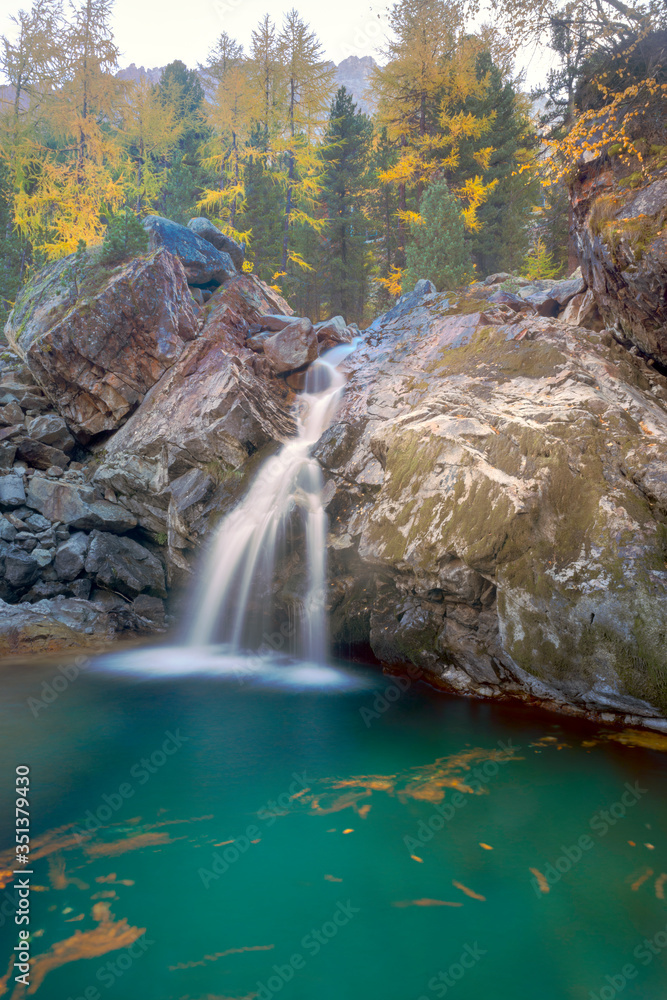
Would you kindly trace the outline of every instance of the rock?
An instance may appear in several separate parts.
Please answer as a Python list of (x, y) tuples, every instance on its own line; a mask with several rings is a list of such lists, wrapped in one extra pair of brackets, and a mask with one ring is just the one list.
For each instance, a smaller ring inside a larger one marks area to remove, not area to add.
[(17, 402), (12, 401), (0, 408), (0, 425), (5, 426), (13, 426), (22, 422), (23, 420), (23, 411)]
[(10, 470), (13, 465), (16, 453), (16, 444), (0, 444), (0, 470)]
[(16, 538), (17, 532), (17, 528), (11, 524), (7, 518), (3, 516), (0, 516), (0, 540), (11, 542)]
[(246, 347), (251, 350), (258, 353), (264, 353), (264, 345), (267, 338), (268, 338), (274, 335), (270, 332), (262, 332), (262, 333), (251, 335), (246, 341)]
[(574, 297), (585, 292), (586, 286), (583, 277), (579, 274), (568, 279), (557, 282), (552, 285), (549, 290), (550, 297), (562, 308), (566, 306)]
[(21, 592), (29, 588), (39, 576), (42, 565), (40, 560), (34, 558), (32, 553), (13, 545), (5, 555), (4, 579), (14, 591)]
[(433, 283), (424, 279), (417, 282), (413, 291), (402, 295), (388, 312), (379, 317), (369, 326), (368, 331), (374, 331), (379, 330), (408, 314), (420, 305), (426, 296), (436, 294), (437, 290)]
[(23, 423), (0, 429), (0, 442), (3, 442), (16, 435), (25, 433), (25, 428)]
[(525, 301), (535, 309), (538, 315), (548, 317), (556, 316), (560, 308), (559, 304), (552, 294), (552, 285), (543, 286), (547, 283), (540, 282), (543, 287), (536, 287), (536, 284), (520, 289), (518, 294)]
[(230, 255), (215, 248), (208, 242), (197, 235), (190, 229), (166, 218), (150, 215), (143, 219), (143, 224), (149, 235), (152, 249), (163, 247), (180, 260), (189, 284), (193, 285), (222, 284), (237, 273)]
[(209, 220), (203, 217), (189, 219), (188, 227), (199, 237), (212, 244), (216, 249), (224, 252), (229, 255), (237, 271), (242, 271), (245, 255), (241, 246), (230, 237), (224, 234)]
[[(128, 631), (145, 632), (149, 630), (145, 619), (140, 619), (131, 608), (125, 608), (120, 611), (106, 611), (90, 601), (58, 596), (50, 600), (40, 600), (33, 604), (23, 603), (13, 605), (0, 601), (0, 655), (6, 656), (20, 654), (48, 653), (68, 648), (104, 647), (116, 637)], [(83, 584), (89, 581), (75, 581)]]
[(300, 368), (316, 359), (318, 355), (317, 337), (310, 319), (297, 319), (282, 330), (264, 342), (264, 354), (277, 374), (288, 372)]
[(509, 306), (509, 308), (516, 312), (527, 311), (531, 309), (531, 304), (516, 294), (503, 289), (500, 289), (489, 296), (487, 301), (490, 303)]
[(262, 330), (278, 332), (284, 329), (295, 321), (295, 317), (291, 315), (271, 314), (266, 314), (259, 317), (258, 322)]
[(315, 330), (318, 341), (333, 345), (343, 343), (349, 343), (353, 340), (353, 335), (347, 326), (342, 316), (335, 316), (328, 320), (315, 325)]
[(24, 438), (18, 442), (17, 449), (18, 455), (35, 469), (46, 470), (53, 466), (63, 470), (69, 465), (69, 457), (63, 452), (39, 441), (35, 441), (29, 438)]
[[(383, 336), (369, 340), (345, 361), (348, 384), (333, 424), (314, 450), (325, 470), (328, 517), (329, 611), (333, 641), (369, 647), (382, 662), (401, 669), (414, 664), (447, 689), (487, 697), (514, 696), (589, 716), (608, 711), (611, 696), (618, 722), (627, 714), (656, 722), (667, 713), (667, 671), (661, 622), (667, 619), (667, 581), (663, 521), (667, 511), (667, 379), (607, 337), (533, 314), (514, 316), (510, 323), (490, 327), (465, 296), (444, 312), (438, 295), (389, 323), (384, 316), (375, 325)], [(307, 570), (301, 561), (280, 567), (278, 594), (290, 593)]]
[[(23, 287), (4, 330), (9, 341), (30, 368), (72, 430), (83, 443), (103, 432), (116, 429), (142, 400), (147, 390), (173, 365), (197, 331), (192, 301), (181, 264), (163, 249), (145, 257), (139, 257), (111, 271), (92, 265), (82, 279), (79, 298), (66, 278), (70, 257), (47, 266)], [(59, 424), (63, 445), (68, 444)]]
[(27, 497), (28, 505), (38, 511), (53, 522), (57, 521), (75, 528), (90, 530), (95, 528), (122, 533), (130, 530), (138, 524), (136, 518), (122, 506), (97, 498), (93, 489), (47, 479), (35, 476), (31, 481)]
[(589, 289), (584, 293), (576, 294), (566, 306), (561, 317), (562, 321), (568, 325), (588, 327), (589, 329), (598, 330), (602, 327), (593, 291)]
[(57, 466), (51, 466), (45, 469), (47, 476), (54, 478), (60, 478), (64, 475), (63, 469)]
[(31, 554), (33, 559), (38, 563), (41, 569), (50, 564), (53, 559), (53, 552), (46, 548), (37, 547), (33, 549)]
[(64, 420), (56, 414), (46, 414), (34, 418), (27, 423), (27, 435), (33, 440), (41, 442), (66, 453), (70, 453), (74, 447), (75, 443), (74, 439), (70, 433)]
[(492, 286), (508, 280), (512, 280), (513, 276), (506, 272), (498, 272), (486, 277), (483, 284), (487, 286)]
[(638, 190), (622, 185), (628, 170), (623, 164), (599, 160), (581, 165), (571, 185), (572, 230), (587, 287), (592, 290), (604, 326), (614, 329), (619, 337), (662, 364), (667, 364), (667, 232), (664, 221), (667, 204), (667, 181), (659, 164), (654, 168), (648, 158), (644, 164), (647, 175), (646, 183)]
[[(292, 434), (295, 427), (290, 392), (280, 379), (255, 373), (250, 362), (258, 356), (245, 347), (247, 329), (264, 314), (288, 311), (287, 303), (254, 276), (240, 275), (215, 293), (208, 306), (208, 318), (199, 338), (158, 385), (153, 388), (135, 414), (106, 444), (106, 453), (93, 481), (103, 490), (113, 489), (119, 500), (156, 539), (167, 538), (170, 580), (180, 580), (190, 573), (190, 559), (195, 557), (198, 538), (243, 485), (244, 470), (253, 455)], [(172, 497), (172, 485), (193, 468), (208, 474), (218, 492), (194, 502), (181, 512)]]
[(165, 620), (165, 609), (163, 601), (158, 598), (143, 594), (140, 594), (133, 602), (133, 608), (136, 614), (158, 625), (163, 625)]
[(54, 565), (58, 578), (63, 581), (72, 581), (83, 571), (90, 541), (89, 536), (82, 532), (74, 533), (66, 542), (60, 545), (56, 552)]
[(26, 501), (26, 497), (24, 485), (22, 476), (17, 475), (5, 475), (0, 477), (0, 505), (6, 507), (19, 507)]
[(159, 560), (147, 549), (131, 539), (121, 537), (104, 532), (93, 531), (88, 554), (85, 561), (85, 568), (87, 573), (94, 575), (98, 586), (105, 586), (132, 598), (144, 592), (152, 596), (166, 597), (164, 570)]

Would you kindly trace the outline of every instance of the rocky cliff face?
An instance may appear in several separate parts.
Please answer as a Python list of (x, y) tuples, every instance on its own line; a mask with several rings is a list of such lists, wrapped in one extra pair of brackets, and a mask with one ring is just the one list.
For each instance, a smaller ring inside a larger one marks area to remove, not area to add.
[(604, 321), (622, 341), (663, 365), (667, 363), (667, 146), (651, 146), (640, 169), (632, 170), (616, 152), (581, 164), (571, 187), (574, 235), (584, 277), (593, 294)]
[(631, 722), (660, 716), (667, 708), (667, 670), (663, 651), (667, 624), (667, 380), (617, 346), (612, 337), (534, 315), (490, 315), (483, 301), (430, 294), (406, 312), (378, 324), (367, 345), (349, 359), (349, 384), (336, 422), (321, 441), (317, 452), (328, 475), (327, 494), (331, 525), (331, 615), (336, 639), (367, 642), (381, 662), (398, 667), (410, 662), (453, 690), (490, 696), (512, 693), (574, 712), (619, 711)]

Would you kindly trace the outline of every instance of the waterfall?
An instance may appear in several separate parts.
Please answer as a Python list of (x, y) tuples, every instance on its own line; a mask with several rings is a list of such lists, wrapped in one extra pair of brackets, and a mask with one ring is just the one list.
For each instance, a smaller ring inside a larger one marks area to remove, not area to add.
[(311, 455), (312, 449), (331, 422), (345, 385), (345, 379), (336, 367), (361, 343), (358, 337), (353, 343), (336, 346), (311, 365), (307, 372), (305, 389), (298, 399), (297, 435), (263, 464), (244, 499), (221, 523), (216, 532), (195, 593), (188, 644), (199, 647), (222, 641), (233, 652), (274, 648), (264, 627), (270, 619), (274, 573), (291, 515), (297, 507), (303, 518), (307, 577), (304, 598), (296, 620), (284, 623), (280, 633), (282, 644), (290, 644), (293, 651), (309, 662), (322, 663), (326, 657), (325, 591), (326, 585), (326, 516), (322, 503), (322, 474), (319, 464)]

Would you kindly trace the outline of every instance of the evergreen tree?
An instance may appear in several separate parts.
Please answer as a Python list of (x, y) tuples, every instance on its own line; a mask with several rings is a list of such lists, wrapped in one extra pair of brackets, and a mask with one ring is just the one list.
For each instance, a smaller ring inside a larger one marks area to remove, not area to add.
[(368, 255), (366, 249), (367, 223), (362, 210), (362, 199), (372, 133), (371, 119), (360, 112), (345, 87), (340, 87), (332, 104), (328, 128), (325, 136), (323, 156), (326, 166), (323, 178), (323, 198), (329, 221), (326, 233), (326, 247), (324, 255), (324, 271), (329, 311), (333, 314), (340, 314), (349, 320), (359, 321), (362, 317), (367, 290)]
[(242, 226), (250, 233), (247, 259), (252, 262), (254, 271), (266, 282), (272, 283), (279, 268), (282, 250), (283, 228), (284, 192), (276, 176), (267, 163), (266, 131), (264, 123), (255, 125), (250, 142), (252, 151), (245, 166), (245, 203), (242, 216)]
[(476, 73), (479, 80), (486, 81), (483, 92), (470, 95), (461, 105), (461, 112), (489, 122), (481, 140), (469, 137), (461, 141), (457, 166), (444, 172), (454, 190), (465, 184), (467, 179), (479, 172), (488, 195), (477, 210), (479, 226), (468, 233), (471, 252), (480, 276), (504, 270), (511, 271), (519, 267), (528, 248), (533, 207), (539, 200), (539, 184), (535, 170), (526, 169), (538, 140), (528, 118), (528, 107), (519, 97), (511, 80), (503, 78), (500, 68), (494, 64), (489, 51), (478, 54), (476, 62)]
[(465, 240), (465, 228), (460, 206), (445, 180), (441, 180), (429, 187), (423, 196), (421, 209), (421, 220), (410, 220), (411, 241), (406, 250), (406, 266), (404, 290), (411, 290), (421, 278), (432, 280), (439, 290), (455, 288), (469, 280), (472, 272), (469, 248)]
[(189, 70), (182, 61), (177, 60), (165, 67), (158, 88), (158, 96), (163, 105), (170, 109), (181, 130), (177, 145), (166, 163), (168, 170), (157, 204), (162, 214), (184, 225), (196, 212), (197, 201), (201, 196), (205, 179), (201, 161), (201, 146), (209, 137), (209, 130), (205, 120), (204, 91), (195, 70)]

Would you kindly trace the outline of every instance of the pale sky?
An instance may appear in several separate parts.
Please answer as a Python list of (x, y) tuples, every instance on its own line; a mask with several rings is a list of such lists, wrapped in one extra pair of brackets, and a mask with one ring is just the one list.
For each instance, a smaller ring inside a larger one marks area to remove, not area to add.
[[(372, 4), (365, 0), (295, 0), (279, 3), (272, 0), (177, 0), (115, 0), (113, 20), (116, 42), (121, 51), (120, 67), (132, 63), (150, 68), (164, 65), (178, 58), (192, 68), (205, 60), (208, 51), (223, 30), (248, 47), (252, 29), (267, 11), (279, 25), (286, 11), (294, 5), (316, 32), (322, 42), (326, 57), (338, 63), (350, 55), (377, 57), (387, 35), (387, 13), (392, 4), (380, 1)], [(10, 15), (22, 7), (29, 8), (32, 0), (0, 0), (0, 34), (13, 35)], [(528, 69), (529, 84), (536, 84), (543, 75), (543, 55), (538, 58), (522, 52), (518, 63)]]

